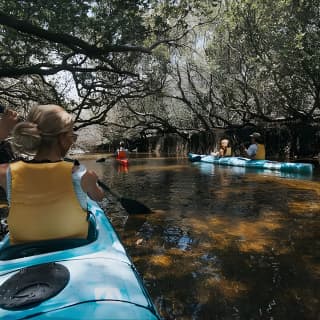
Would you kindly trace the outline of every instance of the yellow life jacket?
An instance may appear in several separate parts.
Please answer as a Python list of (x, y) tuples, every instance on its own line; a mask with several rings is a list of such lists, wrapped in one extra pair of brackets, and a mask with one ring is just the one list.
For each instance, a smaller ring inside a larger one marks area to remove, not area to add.
[(257, 144), (257, 152), (254, 159), (257, 160), (265, 160), (265, 146), (262, 144)]
[(224, 156), (227, 157), (231, 157), (232, 155), (232, 151), (231, 147), (227, 147), (226, 152)]
[(81, 207), (73, 188), (72, 177), (72, 170), (73, 164), (65, 162), (47, 163), (27, 163), (19, 161), (14, 163), (10, 164), (11, 176), (11, 190), (10, 209), (8, 219), (8, 226), (10, 234), (10, 243), (15, 244), (43, 240), (69, 238), (86, 238), (88, 233), (87, 213)]

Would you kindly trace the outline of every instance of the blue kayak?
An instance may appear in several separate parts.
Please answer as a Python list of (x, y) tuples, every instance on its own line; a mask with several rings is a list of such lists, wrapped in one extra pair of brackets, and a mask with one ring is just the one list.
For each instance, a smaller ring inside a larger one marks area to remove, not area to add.
[(312, 173), (313, 169), (313, 165), (306, 163), (301, 163), (281, 162), (266, 160), (252, 160), (247, 158), (239, 157), (224, 157), (220, 158), (210, 155), (204, 155), (189, 153), (187, 158), (192, 162), (202, 162), (215, 164), (219, 165), (230, 166), (242, 167), (260, 169), (265, 169), (275, 171), (290, 172), (295, 173), (308, 174)]
[(72, 239), (41, 241), (34, 243), (10, 246), (8, 235), (0, 243), (0, 319), (66, 319), (70, 320), (81, 319), (103, 320), (112, 319), (142, 319), (155, 320), (160, 318), (133, 264), (127, 254), (108, 218), (100, 207), (94, 202), (89, 199), (90, 225), (88, 239)]

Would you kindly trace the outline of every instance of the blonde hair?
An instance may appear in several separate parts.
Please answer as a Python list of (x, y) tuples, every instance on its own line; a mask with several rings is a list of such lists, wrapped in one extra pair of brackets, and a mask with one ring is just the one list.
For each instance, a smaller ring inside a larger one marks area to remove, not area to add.
[(14, 149), (19, 152), (31, 155), (35, 154), (43, 147), (51, 147), (57, 140), (57, 138), (60, 133), (67, 132), (72, 129), (73, 123), (72, 116), (59, 106), (49, 104), (51, 105), (39, 105), (32, 107), (25, 121), (18, 123), (13, 130), (13, 139), (12, 144)]
[(229, 140), (227, 139), (222, 139), (220, 142), (221, 147), (223, 145), (225, 145), (226, 147), (229, 146)]

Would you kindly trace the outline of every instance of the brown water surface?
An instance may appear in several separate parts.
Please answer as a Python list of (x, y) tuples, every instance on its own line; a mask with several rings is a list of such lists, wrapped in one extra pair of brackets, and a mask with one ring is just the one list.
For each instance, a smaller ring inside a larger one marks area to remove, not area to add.
[(150, 215), (130, 215), (111, 197), (101, 205), (106, 209), (128, 252), (136, 266), (161, 316), (165, 319), (319, 319), (320, 277), (320, 184), (317, 180), (319, 176), (310, 177), (284, 176), (275, 173), (251, 171), (239, 168), (216, 167), (210, 164), (190, 163), (186, 159), (166, 158), (131, 158), (128, 171), (117, 167), (111, 159), (101, 163), (85, 158), (82, 163), (95, 170), (112, 189), (127, 197), (139, 200), (154, 211)]
[(131, 159), (130, 166), (127, 172), (115, 167), (111, 159), (102, 164), (87, 160), (86, 164), (97, 171), (109, 186), (123, 195), (140, 201), (155, 211), (148, 215), (128, 215), (114, 199), (104, 205), (123, 242), (145, 282), (146, 286), (162, 317), (168, 319), (319, 319), (320, 277), (320, 183), (309, 177), (282, 177), (274, 173), (249, 171), (239, 168), (215, 167), (211, 164), (189, 163), (186, 159), (166, 158), (147, 158), (143, 159)]

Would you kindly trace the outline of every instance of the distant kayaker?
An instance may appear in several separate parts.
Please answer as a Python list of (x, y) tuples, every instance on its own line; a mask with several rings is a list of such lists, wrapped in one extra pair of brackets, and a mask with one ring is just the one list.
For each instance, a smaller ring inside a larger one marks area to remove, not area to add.
[(225, 139), (221, 139), (219, 149), (219, 151), (213, 152), (210, 154), (216, 157), (228, 157), (232, 156), (232, 153), (231, 148), (229, 144), (229, 140), (224, 138)]
[(265, 158), (265, 147), (263, 143), (262, 142), (262, 138), (260, 133), (256, 132), (255, 132), (250, 135), (251, 141), (251, 143), (249, 147), (247, 149), (243, 144), (241, 147), (245, 156), (251, 159), (258, 160), (264, 160)]
[(20, 122), (14, 127), (12, 145), (18, 152), (34, 156), (31, 161), (18, 161), (0, 166), (0, 185), (6, 190), (10, 209), (8, 219), (8, 226), (10, 234), (10, 243), (15, 244), (43, 240), (69, 238), (87, 238), (88, 234), (87, 207), (86, 199), (87, 195), (93, 200), (100, 201), (104, 197), (104, 193), (97, 184), (98, 177), (95, 172), (84, 169), (62, 160), (78, 136), (73, 131), (73, 119), (62, 107), (54, 105), (40, 105), (32, 108), (25, 121)]
[(128, 157), (128, 149), (125, 148), (125, 145), (123, 141), (121, 141), (119, 145), (119, 147), (116, 151), (116, 159), (127, 159)]

